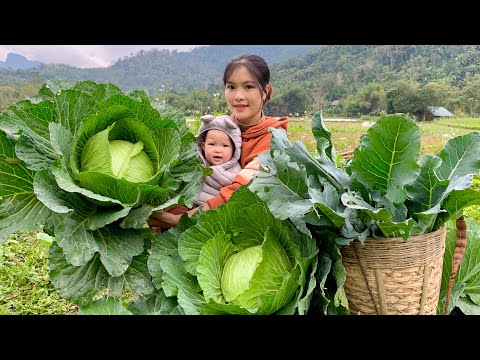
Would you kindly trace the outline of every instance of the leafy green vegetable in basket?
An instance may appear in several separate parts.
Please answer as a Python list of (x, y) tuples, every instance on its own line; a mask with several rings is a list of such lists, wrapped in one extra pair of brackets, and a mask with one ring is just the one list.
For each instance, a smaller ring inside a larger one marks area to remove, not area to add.
[(367, 237), (401, 237), (405, 239), (412, 235), (420, 235), (437, 230), (449, 220), (459, 218), (466, 207), (480, 203), (480, 192), (471, 188), (473, 177), (480, 172), (480, 134), (475, 132), (449, 139), (443, 149), (436, 155), (426, 154), (420, 157), (421, 132), (416, 122), (404, 114), (394, 114), (381, 117), (361, 137), (359, 146), (354, 150), (352, 159), (341, 169), (336, 164), (337, 158), (330, 133), (326, 127), (320, 111), (312, 118), (312, 131), (317, 143), (317, 154), (310, 154), (300, 141), (290, 142), (284, 130), (272, 129), (271, 150), (260, 155), (261, 171), (247, 186), (264, 201), (274, 216), (281, 220), (289, 219), (303, 233), (313, 236), (317, 241), (320, 251), (325, 251), (337, 268), (326, 276), (327, 287), (324, 312), (329, 312), (332, 304), (336, 309), (346, 305), (342, 301), (343, 283), (346, 277), (345, 270), (339, 258), (339, 246), (347, 245), (357, 237), (362, 244)]

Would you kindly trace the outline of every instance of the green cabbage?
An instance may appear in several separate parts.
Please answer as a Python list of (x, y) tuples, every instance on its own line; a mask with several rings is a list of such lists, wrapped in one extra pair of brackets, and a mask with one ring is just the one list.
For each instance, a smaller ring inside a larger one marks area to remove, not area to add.
[(154, 288), (146, 265), (150, 250), (151, 240), (156, 234), (146, 223), (153, 211), (160, 211), (174, 204), (193, 206), (203, 169), (197, 156), (195, 137), (187, 127), (184, 116), (176, 109), (151, 101), (144, 91), (135, 91), (125, 94), (114, 84), (97, 84), (91, 81), (73, 82), (53, 81), (45, 84), (34, 97), (13, 104), (0, 114), (0, 157), (11, 161), (0, 161), (0, 242), (7, 240), (12, 232), (42, 230), (56, 239), (49, 248), (50, 278), (59, 295), (81, 306), (86, 306), (102, 296), (118, 299), (124, 290), (143, 295), (154, 293)]
[[(170, 303), (169, 311), (176, 314), (242, 314), (246, 315), (297, 314), (303, 315), (308, 312), (317, 283), (315, 276), (318, 265), (318, 249), (313, 238), (298, 231), (292, 223), (274, 218), (265, 204), (246, 187), (241, 187), (232, 194), (229, 201), (215, 210), (202, 213), (197, 219), (183, 218), (177, 228), (159, 234), (153, 243), (151, 256), (148, 261), (149, 270), (152, 275), (154, 284), (158, 291), (151, 296), (139, 299), (140, 303), (155, 303), (169, 299)], [(140, 306), (133, 304), (131, 309), (133, 313), (137, 313)], [(328, 271), (327, 263), (320, 273)], [(171, 306), (172, 302), (176, 303), (174, 313)]]
[(118, 179), (124, 178), (129, 181), (137, 183), (147, 181), (154, 175), (155, 171), (152, 162), (143, 150), (144, 146), (142, 141), (137, 141), (135, 144), (129, 141), (123, 140), (108, 140), (109, 128), (98, 133), (88, 140), (82, 151), (80, 165), (80, 172), (93, 171), (97, 171), (101, 173), (110, 175)]
[(262, 249), (261, 244), (257, 246), (254, 246), (234, 254), (226, 261), (221, 277), (221, 287), (223, 296), (227, 302), (231, 302), (237, 298), (240, 294), (249, 288), (249, 284), (252, 277), (253, 276), (258, 265), (262, 259)]

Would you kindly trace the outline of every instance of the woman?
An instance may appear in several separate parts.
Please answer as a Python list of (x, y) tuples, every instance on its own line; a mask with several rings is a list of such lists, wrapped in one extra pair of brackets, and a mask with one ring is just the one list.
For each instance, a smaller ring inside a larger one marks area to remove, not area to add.
[[(268, 116), (263, 113), (263, 108), (266, 102), (271, 98), (272, 93), (269, 66), (261, 56), (245, 54), (232, 59), (227, 65), (223, 75), (224, 95), (233, 120), (237, 121), (242, 133), (242, 146), (240, 162), (242, 169), (235, 177), (230, 185), (221, 188), (218, 195), (208, 200), (202, 207), (204, 211), (215, 208), (227, 202), (234, 191), (251, 180), (254, 174), (259, 171), (259, 163), (257, 156), (261, 153), (270, 150), (270, 141), (272, 136), (268, 129), (273, 127), (287, 130), (288, 124), (288, 117), (276, 118)], [(166, 211), (152, 214), (148, 222), (149, 226), (166, 228), (176, 226), (184, 210), (177, 211)], [(191, 215), (199, 208), (194, 208), (186, 212)]]

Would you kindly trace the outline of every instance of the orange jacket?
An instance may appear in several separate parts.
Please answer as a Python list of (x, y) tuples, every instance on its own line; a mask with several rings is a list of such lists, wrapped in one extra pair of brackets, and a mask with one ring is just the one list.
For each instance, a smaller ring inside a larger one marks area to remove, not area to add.
[[(262, 120), (259, 124), (252, 127), (242, 133), (242, 145), (240, 163), (243, 168), (258, 155), (270, 149), (270, 142), (272, 135), (268, 130), (270, 128), (282, 128), (287, 131), (288, 125), (288, 117), (276, 118), (264, 115)], [(249, 183), (241, 175), (237, 175), (233, 180), (231, 184), (220, 189), (220, 194), (206, 201), (210, 208), (214, 209), (220, 205), (225, 204), (229, 199), (234, 191), (238, 189), (241, 186)]]

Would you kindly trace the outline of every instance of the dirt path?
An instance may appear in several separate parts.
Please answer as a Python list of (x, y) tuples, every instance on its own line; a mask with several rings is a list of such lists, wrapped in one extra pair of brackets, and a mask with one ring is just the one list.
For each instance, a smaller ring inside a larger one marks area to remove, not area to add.
[(357, 122), (357, 120), (356, 119), (342, 118), (333, 118), (331, 119), (327, 118), (323, 120), (327, 122)]

